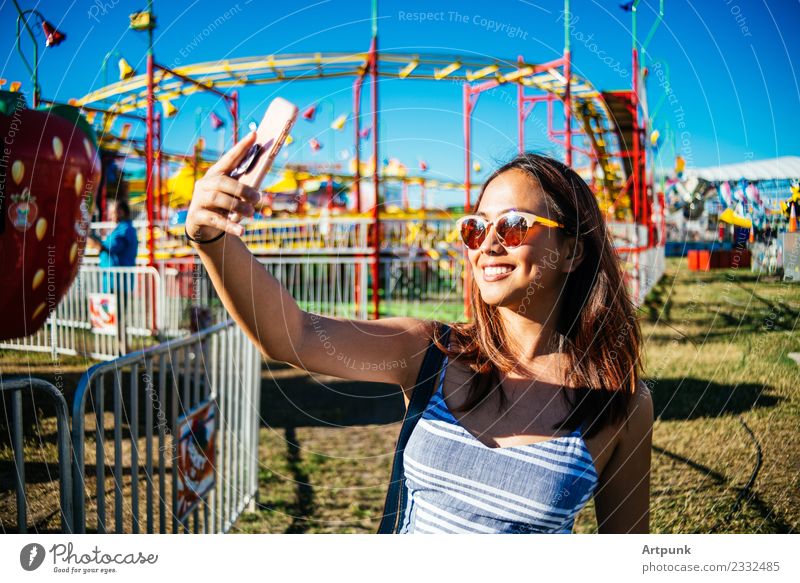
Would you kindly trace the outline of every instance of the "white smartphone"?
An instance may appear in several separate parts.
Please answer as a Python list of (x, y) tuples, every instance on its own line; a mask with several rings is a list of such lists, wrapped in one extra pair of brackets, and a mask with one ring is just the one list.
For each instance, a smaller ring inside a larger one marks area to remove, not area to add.
[(282, 98), (278, 97), (271, 102), (257, 130), (256, 141), (251, 147), (234, 170), (229, 172), (229, 176), (260, 191), (261, 183), (269, 171), (278, 153), (295, 122), (298, 114), (297, 106)]

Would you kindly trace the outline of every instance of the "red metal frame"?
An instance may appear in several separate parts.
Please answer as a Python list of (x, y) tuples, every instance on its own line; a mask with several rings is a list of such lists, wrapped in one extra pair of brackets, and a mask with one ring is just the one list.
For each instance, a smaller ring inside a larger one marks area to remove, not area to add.
[[(353, 87), (354, 134), (355, 171), (353, 184), (354, 188), (355, 208), (357, 213), (361, 213), (361, 192), (360, 185), (361, 177), (360, 170), (361, 166), (360, 145), (360, 132), (361, 96), (364, 78), (369, 68), (369, 61), (354, 82)], [(361, 285), (361, 263), (357, 261), (355, 265), (355, 272), (354, 293), (357, 314), (363, 301)], [(357, 255), (357, 260), (364, 256)]]
[(379, 196), (380, 192), (380, 171), (378, 141), (378, 42), (377, 34), (372, 39), (369, 54), (371, 82), (372, 133), (373, 156), (374, 161), (373, 182), (375, 197), (375, 203), (373, 209), (373, 224), (375, 241), (373, 254), (374, 260), (372, 267), (373, 319), (379, 319), (379, 304), (380, 240)]
[(146, 198), (148, 225), (148, 237), (147, 246), (150, 266), (155, 266), (154, 216), (153, 201), (153, 150), (154, 116), (153, 104), (154, 100), (154, 59), (152, 53), (149, 53), (147, 57), (147, 94), (146, 117), (146, 140), (145, 145), (146, 167), (145, 186), (146, 184)]
[[(160, 219), (161, 188), (161, 125), (154, 115), (155, 88), (157, 84), (155, 80), (155, 71), (159, 70), (164, 73), (175, 77), (221, 97), (225, 102), (233, 121), (233, 139), (234, 143), (238, 141), (238, 92), (234, 91), (229, 94), (214, 87), (191, 78), (155, 62), (152, 52), (149, 52), (147, 58), (146, 126), (145, 150), (146, 164), (146, 174), (145, 178), (148, 225), (148, 240), (147, 244), (149, 261), (149, 266), (155, 266), (155, 254), (154, 223), (156, 219), (154, 187), (158, 184), (159, 196), (159, 206), (158, 215)], [(159, 176), (154, 177), (154, 166), (158, 157), (158, 170)], [(155, 154), (154, 143), (158, 139), (158, 155)], [(163, 74), (159, 79), (163, 79)]]
[[(546, 102), (547, 130), (549, 140), (565, 148), (565, 164), (572, 166), (574, 151), (589, 156), (592, 172), (592, 182), (599, 159), (597, 153), (592, 149), (581, 148), (572, 143), (574, 137), (587, 135), (583, 130), (572, 130), (571, 53), (566, 44), (562, 58), (534, 67), (534, 73), (553, 68), (562, 67), (566, 81), (564, 95), (561, 99), (564, 112), (564, 130), (556, 130), (553, 126), (553, 103), (560, 98), (551, 93), (536, 95), (525, 95), (523, 85), (518, 83), (517, 92), (518, 150), (521, 155), (525, 147), (525, 123), (537, 103)], [(633, 248), (625, 248), (621, 252), (641, 251), (653, 245), (655, 228), (652, 219), (652, 202), (649, 197), (645, 165), (646, 150), (643, 146), (643, 131), (638, 112), (638, 54), (634, 47), (632, 57), (634, 72), (632, 90), (624, 92), (629, 98), (634, 129), (632, 151), (608, 152), (610, 156), (632, 158), (632, 171), (623, 190), (629, 190), (635, 224), (648, 225), (648, 240)], [(471, 211), (471, 117), (481, 93), (497, 86), (500, 82), (493, 80), (473, 86), (465, 82), (463, 90), (463, 116), (465, 151), (465, 212)], [(465, 312), (467, 319), (471, 318), (470, 301), (471, 274), (469, 269), (465, 271)], [(518, 56), (518, 63), (524, 63), (523, 56)], [(662, 203), (662, 217), (664, 212)]]

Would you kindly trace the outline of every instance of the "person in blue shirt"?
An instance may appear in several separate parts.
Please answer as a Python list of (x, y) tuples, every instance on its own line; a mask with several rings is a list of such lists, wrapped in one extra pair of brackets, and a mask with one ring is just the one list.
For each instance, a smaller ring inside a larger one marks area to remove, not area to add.
[[(97, 235), (90, 235), (100, 247), (99, 267), (126, 267), (135, 266), (138, 249), (138, 237), (130, 217), (130, 208), (127, 201), (119, 199), (113, 202), (109, 207), (109, 219), (117, 225), (103, 240)], [(114, 277), (103, 277), (103, 291), (107, 293), (115, 293)], [(120, 274), (119, 278), (124, 277), (128, 284), (124, 286), (128, 292), (133, 290), (133, 274)]]
[(130, 209), (127, 202), (123, 200), (116, 200), (109, 206), (109, 219), (116, 224), (115, 228), (102, 240), (97, 236), (92, 237), (99, 243), (101, 249), (99, 266), (104, 267), (122, 267), (135, 265), (138, 251), (138, 240), (136, 231), (130, 218)]

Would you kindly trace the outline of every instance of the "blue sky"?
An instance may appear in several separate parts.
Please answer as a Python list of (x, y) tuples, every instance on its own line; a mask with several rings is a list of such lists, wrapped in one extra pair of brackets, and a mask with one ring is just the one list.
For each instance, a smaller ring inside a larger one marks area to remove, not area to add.
[[(675, 130), (675, 148), (685, 156), (688, 167), (800, 154), (800, 83), (794, 63), (800, 63), (800, 2), (785, 0), (766, 2), (739, 0), (694, 1), (666, 0), (664, 22), (647, 48), (646, 61), (663, 72), (669, 67), (672, 100), (665, 100), (654, 122), (664, 136), (667, 123)], [(370, 42), (370, 1), (267, 2), (261, 0), (170, 2), (156, 0), (156, 59), (166, 66), (245, 56), (284, 53), (366, 50)], [(381, 0), (378, 14), (381, 51), (448, 53), (468, 52), (509, 59), (522, 55), (530, 62), (548, 61), (561, 55), (564, 38), (562, 2), (537, 1), (454, 2)], [(61, 100), (80, 96), (103, 85), (102, 62), (107, 51), (117, 50), (140, 72), (144, 72), (146, 35), (128, 30), (128, 14), (144, 7), (145, 1), (109, 0), (37, 3), (19, 0), (23, 9), (36, 8), (69, 36), (60, 47), (45, 49), (40, 35), (40, 79), (44, 97)], [(381, 157), (397, 157), (412, 168), (422, 158), (430, 165), (429, 176), (463, 181), (463, 149), (460, 87), (454, 84), (385, 79), (379, 85), (382, 114)], [(573, 0), (572, 52), (575, 71), (603, 90), (630, 87), (631, 14), (620, 9), (619, 2)], [(482, 96), (474, 115), (473, 149), (485, 168), (478, 178), (516, 152), (515, 89)], [(351, 110), (351, 78), (283, 86), (274, 85), (242, 90), (242, 109), (246, 118), (259, 118), (271, 97), (281, 95), (303, 107), (324, 97), (331, 101), (337, 115)], [(328, 161), (351, 144), (351, 125), (337, 135), (326, 129), (331, 117), (331, 105), (324, 105), (315, 124), (297, 122), (297, 143), (287, 148), (291, 160)], [(189, 152), (195, 132), (196, 109), (203, 107), (223, 111), (213, 97), (193, 96), (174, 103), (182, 112), (165, 125), (165, 145), (172, 151)], [(0, 78), (23, 81), (23, 91), (31, 87), (13, 44), (16, 12), (10, 1), (0, 0)], [(642, 0), (639, 9), (640, 39), (645, 37), (656, 17), (657, 1)], [(551, 147), (529, 121), (527, 149), (551, 151)], [(663, 93), (654, 74), (647, 88), (652, 109)], [(673, 148), (668, 143), (661, 147), (659, 165), (672, 167)], [(315, 134), (325, 147), (314, 156), (303, 142)], [(201, 130), (211, 147), (217, 147), (218, 138), (204, 122)], [(109, 80), (116, 80), (116, 60), (110, 60)], [(201, 32), (221, 16), (222, 20), (209, 35)], [(22, 43), (30, 59), (30, 39)]]

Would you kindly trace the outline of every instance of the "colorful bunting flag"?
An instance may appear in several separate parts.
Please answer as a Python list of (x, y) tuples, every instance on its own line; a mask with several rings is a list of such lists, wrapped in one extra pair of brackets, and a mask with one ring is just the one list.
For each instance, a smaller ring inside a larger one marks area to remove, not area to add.
[(219, 117), (216, 113), (212, 111), (209, 116), (211, 125), (214, 130), (218, 130), (223, 127), (225, 124), (222, 118)]
[(309, 121), (313, 121), (316, 111), (316, 107), (317, 106), (313, 105), (309, 107), (302, 113), (302, 117), (306, 120)]

